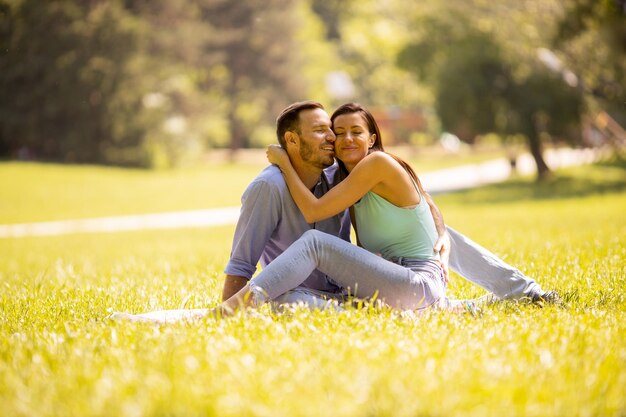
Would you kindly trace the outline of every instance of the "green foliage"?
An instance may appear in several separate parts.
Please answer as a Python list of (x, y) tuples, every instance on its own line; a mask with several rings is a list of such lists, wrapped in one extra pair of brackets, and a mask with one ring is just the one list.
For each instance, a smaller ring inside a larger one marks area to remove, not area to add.
[(3, 58), (0, 62), (0, 88), (4, 92), (0, 108), (0, 151), (5, 154), (15, 153), (22, 148), (42, 159), (73, 161), (111, 162), (103, 150), (110, 148), (123, 148), (131, 160), (142, 160), (137, 149), (141, 142), (141, 129), (138, 122), (120, 123), (117, 119), (124, 114), (136, 114), (140, 104), (138, 97), (126, 97), (121, 89), (121, 83), (128, 82), (132, 53), (139, 40), (133, 17), (127, 14), (117, 2), (82, 4), (70, 1), (40, 2), (26, 0), (8, 4), (2, 17), (4, 32), (0, 39)]
[(227, 70), (227, 74), (220, 83), (219, 90), (225, 100), (225, 116), (229, 124), (230, 142), (231, 150), (250, 146), (249, 138), (256, 126), (263, 120), (274, 120), (277, 114), (288, 104), (303, 96), (307, 90), (306, 81), (293, 76), (299, 65), (299, 54), (295, 39), (297, 28), (294, 3), (287, 0), (255, 0), (243, 2), (217, 1), (203, 1), (200, 8), (204, 20), (215, 28), (219, 37), (209, 44), (207, 49), (219, 55), (220, 62)]
[[(626, 349), (626, 276), (624, 270), (626, 223), (622, 214), (626, 198), (626, 178), (621, 164), (577, 168), (558, 174), (561, 179), (551, 185), (523, 181), (437, 197), (449, 223), (537, 278), (544, 287), (558, 289), (568, 301), (568, 309), (548, 306), (541, 309), (523, 302), (504, 302), (485, 307), (481, 318), (438, 312), (416, 315), (367, 306), (344, 313), (296, 311), (274, 315), (267, 309), (219, 321), (208, 319), (194, 324), (157, 327), (107, 322), (108, 309), (140, 312), (154, 309), (214, 306), (218, 300), (233, 227), (0, 240), (0, 402), (6, 416), (152, 416), (175, 415), (404, 416), (427, 415), (464, 416), (622, 416), (626, 411)], [(458, 298), (482, 295), (481, 290), (454, 276), (449, 292)], [(602, 187), (604, 177), (614, 185)]]
[(477, 27), (476, 23), (452, 9), (448, 14), (439, 10), (433, 15), (420, 16), (417, 25), (421, 28), (417, 40), (407, 46), (398, 56), (398, 64), (414, 72), (434, 89), (436, 101), (436, 109), (444, 130), (454, 133), (466, 142), (473, 143), (477, 136), (498, 132), (501, 136), (523, 134), (527, 139), (530, 150), (537, 164), (539, 178), (543, 178), (549, 170), (542, 157), (542, 138), (551, 136), (565, 138), (570, 142), (575, 142), (579, 137), (582, 103), (581, 92), (565, 83), (559, 76), (551, 74), (534, 59), (521, 65), (519, 61), (525, 57), (521, 54), (508, 59), (494, 32)]
[(626, 53), (626, 6), (623, 0), (581, 0), (566, 2), (565, 12), (560, 18), (553, 40), (554, 47), (558, 48), (566, 68), (574, 72), (585, 89), (594, 98), (593, 109), (603, 108), (610, 112), (622, 125), (626, 124)]
[[(504, 95), (536, 85), (529, 81), (537, 72), (537, 50), (552, 45), (564, 68), (576, 75), (580, 87), (594, 98), (586, 103), (591, 111), (607, 110), (623, 125), (626, 120), (624, 113), (624, 2), (609, 0), (504, 0), (493, 4), (482, 0), (421, 2), (361, 0), (234, 1), (218, 0), (153, 0), (69, 1), (0, 0), (0, 153), (0, 157), (166, 168), (191, 163), (208, 147), (258, 147), (275, 140), (269, 132), (279, 111), (292, 101), (313, 98), (331, 108), (348, 100), (356, 100), (387, 115), (398, 109), (428, 118), (428, 127), (398, 128), (398, 142), (408, 142), (412, 133), (438, 135), (440, 122), (469, 141), (477, 134), (494, 131), (504, 136), (508, 128), (526, 134), (530, 125), (526, 116), (515, 114)], [(349, 78), (348, 88), (342, 95), (330, 87), (331, 74)], [(562, 130), (532, 133), (564, 136)], [(547, 92), (559, 89), (555, 80)], [(560, 124), (554, 115), (548, 126)], [(540, 120), (547, 112), (538, 109)]]
[(500, 46), (491, 34), (474, 28), (468, 19), (454, 10), (450, 10), (448, 14), (438, 11), (436, 15), (425, 15), (416, 19), (417, 35), (418, 40), (407, 45), (398, 55), (398, 64), (411, 71), (421, 80), (429, 84), (434, 91), (436, 110), (444, 130), (454, 133), (466, 142), (473, 144), (477, 135), (483, 135), (491, 132), (504, 133), (507, 125), (507, 95), (513, 81), (510, 67), (502, 55)]
[(230, 144), (234, 148), (248, 146), (250, 138), (260, 126), (262, 135), (285, 104), (307, 95), (308, 80), (292, 76), (301, 63), (295, 36), (298, 30), (296, 8), (289, 0), (234, 2), (215, 0), (173, 2), (145, 1), (76, 2), (60, 0), (40, 4), (32, 0), (0, 2), (0, 87), (4, 93), (0, 102), (0, 156), (68, 162), (87, 162), (160, 168), (183, 164), (192, 155), (197, 155), (208, 145)]
[(354, 0), (311, 0), (311, 10), (318, 15), (322, 21), (325, 27), (325, 37), (329, 40), (341, 40), (342, 36), (342, 32), (341, 27), (344, 21), (354, 10)]
[(503, 132), (502, 116), (506, 108), (505, 96), (510, 84), (510, 74), (500, 55), (498, 46), (491, 37), (478, 33), (472, 33), (455, 42), (449, 49), (436, 80), (436, 109), (444, 129), (454, 133), (465, 142), (473, 143), (477, 135), (492, 132)]
[(514, 109), (512, 119), (508, 130), (513, 133), (522, 133), (528, 137), (545, 132), (571, 144), (579, 143), (580, 137), (580, 125), (583, 108), (582, 96), (578, 90), (564, 83), (559, 75), (550, 73), (545, 68), (536, 68), (536, 70), (514, 87), (511, 93), (510, 104)]
[(370, 107), (398, 107), (412, 109), (419, 108), (429, 100), (428, 93), (410, 75), (395, 64), (396, 56), (410, 38), (412, 27), (409, 10), (416, 8), (413, 4), (399, 1), (381, 2), (373, 0), (364, 0), (357, 2), (339, 2), (338, 8), (344, 9), (337, 16), (339, 20), (339, 31), (340, 35), (339, 52), (346, 72), (350, 75), (354, 88), (354, 96), (335, 99), (334, 106), (350, 100), (358, 101)]

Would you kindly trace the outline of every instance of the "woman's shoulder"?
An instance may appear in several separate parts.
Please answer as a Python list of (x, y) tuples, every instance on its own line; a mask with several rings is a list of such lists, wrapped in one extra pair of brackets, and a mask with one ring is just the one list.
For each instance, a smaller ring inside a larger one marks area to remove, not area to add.
[(364, 158), (362, 162), (368, 161), (367, 164), (380, 169), (391, 168), (395, 169), (402, 168), (400, 164), (392, 155), (387, 153), (383, 151), (376, 151), (371, 153)]
[(383, 151), (374, 151), (367, 155), (363, 160), (364, 161), (368, 161), (368, 163), (376, 163), (380, 164), (391, 163), (395, 160), (390, 155)]

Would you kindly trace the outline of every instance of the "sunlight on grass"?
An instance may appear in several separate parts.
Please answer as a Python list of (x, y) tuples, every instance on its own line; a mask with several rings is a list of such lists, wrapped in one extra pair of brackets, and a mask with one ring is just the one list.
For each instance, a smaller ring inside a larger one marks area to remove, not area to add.
[[(212, 163), (202, 167), (156, 171), (108, 167), (10, 162), (0, 163), (0, 224), (20, 223), (161, 212), (210, 208), (239, 205), (241, 195), (250, 181), (267, 165), (264, 150), (258, 150), (257, 162), (245, 164)], [(450, 155), (440, 150), (435, 151), (427, 149), (422, 152), (408, 156), (418, 172), (422, 172), (502, 157), (502, 150), (494, 149)]]
[(250, 181), (263, 169), (264, 165), (241, 165), (221, 164), (202, 168), (158, 171), (88, 166), (66, 166), (53, 164), (1, 163), (0, 168), (0, 224), (42, 221), (187, 210), (239, 205), (241, 195)]
[[(552, 183), (536, 188), (529, 179), (436, 198), (450, 224), (538, 279), (545, 288), (559, 290), (568, 301), (568, 308), (534, 306), (523, 302), (503, 302), (485, 307), (481, 317), (435, 312), (417, 315), (378, 308), (349, 309), (343, 314), (298, 309), (278, 316), (267, 309), (226, 319), (158, 327), (106, 321), (109, 309), (141, 313), (152, 309), (213, 306), (218, 303), (223, 277), (222, 270), (228, 258), (233, 227), (11, 239), (0, 239), (0, 398), (4, 416), (164, 416), (168, 415), (271, 416), (623, 416), (626, 412), (626, 310), (624, 261), (626, 257), (626, 171), (602, 165), (568, 170)], [(476, 297), (485, 292), (455, 276), (449, 290), (454, 297)]]
[(507, 153), (506, 148), (502, 146), (485, 146), (477, 145), (474, 147), (464, 147), (455, 153), (447, 152), (444, 148), (437, 146), (419, 147), (421, 146), (400, 147), (396, 148), (390, 147), (389, 151), (401, 157), (411, 164), (418, 174), (430, 171), (445, 169), (470, 164), (477, 164), (496, 159), (507, 158)]

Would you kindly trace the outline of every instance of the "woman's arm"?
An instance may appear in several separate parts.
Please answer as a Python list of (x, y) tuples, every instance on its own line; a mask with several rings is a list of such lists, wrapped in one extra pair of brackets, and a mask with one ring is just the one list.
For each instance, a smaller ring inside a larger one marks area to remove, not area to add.
[(285, 151), (277, 146), (270, 146), (267, 153), (269, 161), (279, 166), (284, 176), (292, 197), (303, 214), (307, 222), (311, 223), (328, 218), (343, 211), (357, 202), (360, 198), (377, 185), (385, 180), (389, 167), (389, 161), (377, 152), (372, 153), (359, 162), (346, 179), (334, 187), (318, 200), (313, 194), (303, 183), (292, 166)]
[(442, 213), (438, 207), (434, 202), (429, 194), (424, 191), (421, 192), (429, 206), (438, 234), (440, 237), (446, 234), (446, 229), (445, 224)]
[(449, 235), (447, 232), (442, 213), (429, 194), (424, 191), (422, 194), (425, 200), (428, 204), (435, 224), (438, 235), (438, 238), (434, 246), (434, 251), (439, 254), (440, 261), (444, 270), (444, 276), (446, 284), (449, 282), (449, 276), (448, 272), (449, 266), (449, 260), (451, 247), (451, 243)]

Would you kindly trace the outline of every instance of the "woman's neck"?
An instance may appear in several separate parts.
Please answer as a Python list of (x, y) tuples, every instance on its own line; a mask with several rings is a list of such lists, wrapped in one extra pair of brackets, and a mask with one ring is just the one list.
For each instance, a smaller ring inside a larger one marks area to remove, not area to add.
[(351, 165), (344, 164), (345, 167), (349, 174), (352, 170), (353, 170), (356, 165), (357, 164), (349, 164)]

